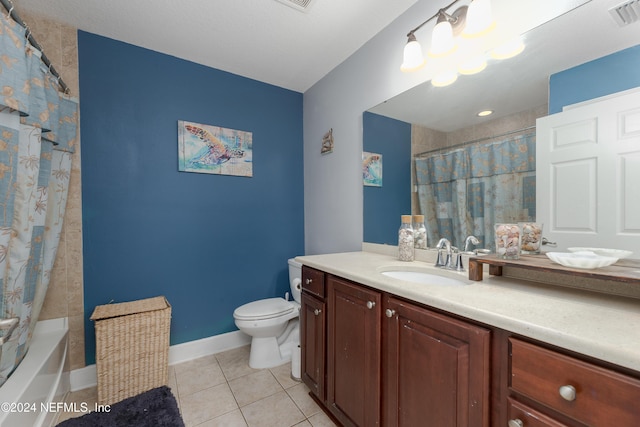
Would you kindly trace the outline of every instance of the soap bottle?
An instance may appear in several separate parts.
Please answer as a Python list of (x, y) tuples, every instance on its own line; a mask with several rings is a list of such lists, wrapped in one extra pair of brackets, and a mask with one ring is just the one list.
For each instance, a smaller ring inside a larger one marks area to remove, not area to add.
[(401, 215), (401, 225), (398, 234), (398, 240), (399, 260), (404, 261), (414, 261), (414, 232), (412, 226), (412, 215)]
[(427, 249), (427, 232), (426, 228), (424, 224), (424, 215), (414, 215), (413, 218), (414, 242), (414, 247), (417, 249)]

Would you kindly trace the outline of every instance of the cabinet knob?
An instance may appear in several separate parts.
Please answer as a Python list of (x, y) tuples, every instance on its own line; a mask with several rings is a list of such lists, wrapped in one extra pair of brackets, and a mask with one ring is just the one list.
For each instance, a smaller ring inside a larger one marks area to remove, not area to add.
[(508, 421), (508, 427), (524, 427), (524, 422), (519, 419), (512, 419)]
[(576, 388), (571, 385), (564, 385), (559, 388), (559, 393), (563, 399), (568, 400), (566, 401), (571, 401), (575, 400), (576, 396)]
[(317, 316), (323, 311), (319, 309), (315, 309), (314, 312), (315, 316)]
[(395, 314), (396, 313), (395, 310), (390, 309), (386, 309), (386, 311), (385, 313), (388, 318), (392, 318)]
[(313, 280), (309, 278), (308, 277), (305, 281), (306, 286), (307, 285), (311, 284)]
[(372, 309), (375, 305), (376, 303), (372, 301), (368, 301), (366, 305), (368, 309)]

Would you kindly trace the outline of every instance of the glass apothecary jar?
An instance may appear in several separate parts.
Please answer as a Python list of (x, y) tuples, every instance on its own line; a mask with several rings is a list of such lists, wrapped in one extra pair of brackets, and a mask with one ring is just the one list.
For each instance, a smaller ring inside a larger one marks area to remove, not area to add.
[(542, 241), (543, 223), (525, 222), (522, 223), (518, 223), (520, 230), (520, 249), (522, 254), (540, 254), (541, 250)]
[(495, 230), (495, 236), (496, 254), (503, 259), (519, 259), (520, 251), (520, 227), (516, 224), (495, 224), (494, 228)]
[(414, 232), (414, 247), (417, 249), (427, 249), (427, 232), (426, 228), (424, 224), (424, 215), (414, 215), (412, 227)]
[(401, 215), (401, 225), (398, 232), (398, 244), (399, 260), (404, 261), (413, 261), (415, 256), (414, 247), (414, 231), (412, 227), (412, 215)]

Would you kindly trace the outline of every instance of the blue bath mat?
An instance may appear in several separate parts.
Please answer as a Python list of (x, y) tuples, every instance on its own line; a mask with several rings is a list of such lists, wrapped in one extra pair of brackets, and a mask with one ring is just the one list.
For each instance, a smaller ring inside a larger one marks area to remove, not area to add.
[(186, 427), (180, 415), (176, 400), (168, 387), (162, 386), (123, 400), (110, 406), (109, 412), (92, 412), (88, 414), (61, 422), (57, 427)]

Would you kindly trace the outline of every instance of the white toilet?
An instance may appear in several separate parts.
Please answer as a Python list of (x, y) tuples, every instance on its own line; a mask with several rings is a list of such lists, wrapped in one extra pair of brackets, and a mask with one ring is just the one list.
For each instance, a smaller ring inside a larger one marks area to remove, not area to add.
[(294, 352), (298, 350), (299, 340), (299, 321), (301, 294), (301, 264), (289, 258), (289, 280), (293, 301), (289, 301), (283, 298), (269, 298), (247, 303), (235, 309), (234, 313), (235, 325), (244, 333), (252, 337), (249, 364), (252, 368), (258, 369), (278, 366), (290, 361)]

